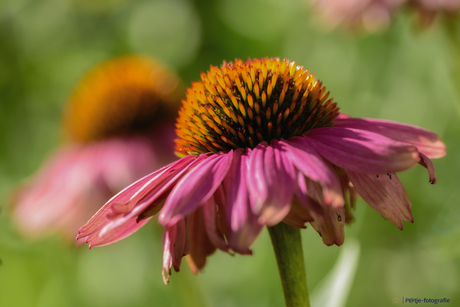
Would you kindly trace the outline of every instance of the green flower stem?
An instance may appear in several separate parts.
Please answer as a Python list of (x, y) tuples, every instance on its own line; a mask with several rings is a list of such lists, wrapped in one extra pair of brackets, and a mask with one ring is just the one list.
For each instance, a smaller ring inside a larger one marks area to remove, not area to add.
[(310, 307), (305, 271), (300, 230), (281, 222), (276, 226), (268, 228), (275, 253), (282, 284), (286, 306), (289, 307)]

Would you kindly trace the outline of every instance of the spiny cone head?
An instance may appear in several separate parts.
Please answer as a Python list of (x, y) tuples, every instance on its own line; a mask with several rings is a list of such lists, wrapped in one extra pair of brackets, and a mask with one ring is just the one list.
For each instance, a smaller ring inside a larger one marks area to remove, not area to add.
[(64, 125), (71, 139), (78, 142), (87, 142), (133, 132), (148, 130), (159, 121), (164, 119), (173, 118), (180, 104), (180, 99), (182, 92), (181, 79), (161, 64), (147, 57), (130, 55), (114, 59), (101, 64), (87, 74), (76, 88), (71, 96), (64, 118)]
[(193, 83), (186, 93), (186, 98), (182, 103), (176, 125), (176, 132), (179, 137), (176, 141), (176, 155), (181, 156), (211, 152), (225, 151), (237, 148), (253, 148), (261, 142), (301, 135), (310, 129), (332, 125), (332, 121), (338, 115), (339, 110), (320, 81), (301, 66), (287, 60), (282, 61), (278, 58), (265, 58), (263, 59), (249, 59), (244, 62), (238, 59), (233, 62), (224, 62), (221, 67), (211, 66), (207, 73), (201, 73), (201, 80)]

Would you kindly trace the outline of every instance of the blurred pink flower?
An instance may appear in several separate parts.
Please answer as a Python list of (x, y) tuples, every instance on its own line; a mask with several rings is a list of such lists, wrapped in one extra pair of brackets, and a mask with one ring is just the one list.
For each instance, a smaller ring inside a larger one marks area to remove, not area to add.
[(31, 236), (38, 236), (58, 232), (69, 240), (74, 240), (76, 232), (81, 224), (88, 220), (97, 208), (125, 186), (164, 164), (173, 161), (174, 144), (172, 140), (174, 133), (174, 114), (179, 105), (180, 89), (179, 79), (160, 64), (146, 57), (134, 56), (125, 56), (103, 63), (88, 74), (73, 93), (65, 118), (65, 125), (69, 140), (59, 148), (37, 174), (14, 195), (14, 216), (23, 232)]
[(418, 163), (427, 168), (430, 182), (436, 183), (435, 170), (430, 159), (445, 156), (445, 146), (436, 134), (420, 128), (388, 121), (353, 118), (340, 113), (322, 84), (304, 68), (286, 60), (268, 59), (227, 62), (219, 68), (213, 67), (189, 88), (177, 121), (176, 152), (185, 157), (137, 181), (109, 200), (80, 230), (77, 239), (84, 239), (92, 247), (113, 243), (135, 232), (158, 213), (159, 223), (165, 226), (163, 265), (163, 276), (166, 284), (173, 267), (178, 272), (183, 254), (196, 274), (205, 264), (206, 258), (217, 249), (251, 255), (250, 248), (264, 226), (273, 226), (281, 222), (300, 228), (308, 222), (319, 232), (325, 245), (344, 243), (344, 224), (352, 219), (350, 210), (358, 194), (383, 216), (402, 229), (404, 221), (414, 222), (409, 199), (395, 172), (408, 169)]
[(453, 15), (457, 14), (460, 9), (460, 0), (410, 0), (409, 2), (415, 9), (419, 11), (422, 24), (428, 25), (432, 22), (436, 15), (440, 13), (446, 15)]
[(372, 32), (388, 27), (394, 14), (399, 10), (405, 7), (413, 7), (419, 12), (422, 23), (427, 24), (431, 22), (433, 18), (437, 13), (450, 14), (456, 13), (460, 7), (460, 0), (313, 0), (316, 9), (323, 17), (329, 27), (334, 28), (340, 25)]

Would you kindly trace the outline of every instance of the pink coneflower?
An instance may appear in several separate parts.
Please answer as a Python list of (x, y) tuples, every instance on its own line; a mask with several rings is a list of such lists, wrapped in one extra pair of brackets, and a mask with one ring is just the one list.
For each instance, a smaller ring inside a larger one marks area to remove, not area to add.
[(197, 272), (205, 265), (206, 257), (217, 249), (251, 255), (250, 248), (264, 226), (273, 226), (283, 222), (298, 228), (304, 228), (307, 221), (321, 235), (324, 243), (340, 245), (344, 242), (344, 223), (351, 221), (350, 207), (354, 205), (357, 193), (377, 211), (402, 229), (403, 220), (413, 222), (410, 200), (396, 174), (419, 163), (428, 169), (430, 182), (435, 184), (436, 176), (431, 159), (445, 156), (445, 146), (436, 134), (420, 128), (388, 121), (353, 118), (342, 114), (320, 81), (301, 66), (287, 60), (265, 58), (224, 63), (220, 68), (214, 66), (189, 88), (177, 120), (176, 152), (182, 158), (137, 181), (109, 200), (79, 231), (78, 239), (84, 239), (92, 246), (106, 245), (126, 237), (141, 227), (157, 214), (160, 224), (165, 226), (164, 244), (163, 275), (166, 283), (173, 267), (178, 272), (183, 255), (188, 255), (187, 260), (193, 271)]
[(164, 164), (173, 161), (174, 142), (170, 141), (174, 132), (174, 116), (179, 106), (181, 92), (178, 77), (154, 60), (139, 56), (125, 56), (104, 63), (94, 69), (85, 77), (72, 94), (64, 120), (67, 141), (53, 155), (33, 179), (18, 191), (14, 198), (14, 215), (24, 233), (35, 236), (54, 232), (58, 232), (66, 236), (68, 240), (73, 240), (76, 232), (81, 224), (88, 220), (97, 208), (125, 186)]
[(420, 18), (422, 23), (428, 26), (433, 20), (437, 14), (443, 14), (448, 16), (457, 14), (460, 9), (460, 0), (410, 0), (409, 4), (419, 11)]
[(416, 9), (419, 13), (422, 24), (429, 24), (437, 13), (448, 15), (456, 13), (460, 8), (460, 0), (312, 0), (315, 5), (315, 9), (323, 16), (328, 26), (332, 28), (336, 27), (340, 25), (356, 29), (362, 29), (371, 32), (387, 28), (397, 12), (406, 7), (411, 7)]

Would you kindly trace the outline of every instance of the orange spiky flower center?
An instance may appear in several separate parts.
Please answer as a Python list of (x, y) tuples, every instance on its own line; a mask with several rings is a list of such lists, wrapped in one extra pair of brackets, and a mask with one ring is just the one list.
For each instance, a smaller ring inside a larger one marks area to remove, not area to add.
[(332, 125), (332, 121), (338, 114), (339, 110), (320, 81), (301, 66), (287, 60), (280, 61), (277, 57), (242, 61), (238, 59), (233, 62), (224, 62), (221, 67), (211, 66), (210, 71), (201, 74), (201, 81), (193, 82), (191, 87), (187, 89), (186, 98), (182, 103), (176, 125), (176, 132), (179, 138), (176, 142), (176, 154), (180, 156), (210, 152), (226, 151), (237, 148), (253, 148), (261, 142), (301, 135), (310, 129)]
[(106, 62), (98, 66), (85, 76), (71, 96), (64, 120), (66, 130), (73, 141), (86, 142), (122, 135), (133, 132), (149, 131), (157, 122), (168, 118), (173, 119), (178, 108), (182, 91), (179, 78), (165, 67), (151, 58), (140, 56), (124, 56)]

